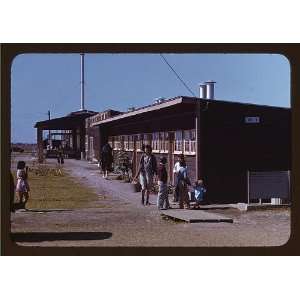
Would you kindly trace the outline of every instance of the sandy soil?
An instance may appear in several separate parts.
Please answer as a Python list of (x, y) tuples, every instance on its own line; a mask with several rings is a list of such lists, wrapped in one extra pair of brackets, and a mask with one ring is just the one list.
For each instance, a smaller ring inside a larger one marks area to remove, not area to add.
[(106, 208), (95, 208), (72, 210), (31, 211), (19, 211), (11, 214), (11, 229), (18, 244), (26, 246), (169, 246), (202, 246), (206, 247), (219, 246), (280, 246), (288, 241), (290, 234), (290, 211), (287, 209), (241, 212), (235, 209), (213, 210), (215, 212), (229, 216), (234, 219), (234, 223), (179, 223), (169, 220), (164, 220), (155, 205), (155, 196), (151, 197), (152, 206), (145, 207), (140, 204), (140, 195), (131, 191), (129, 184), (113, 180), (105, 180), (101, 177), (97, 166), (90, 164), (85, 161), (66, 160), (64, 168), (84, 184), (94, 189), (101, 195), (105, 194), (105, 198), (98, 200), (104, 204)]

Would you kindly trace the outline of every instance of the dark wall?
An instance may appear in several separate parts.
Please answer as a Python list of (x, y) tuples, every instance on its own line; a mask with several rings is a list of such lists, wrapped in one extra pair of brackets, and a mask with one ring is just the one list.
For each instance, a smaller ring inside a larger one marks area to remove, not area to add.
[[(202, 113), (202, 117), (203, 135), (202, 152), (204, 160), (205, 179), (208, 190), (207, 197), (213, 202), (226, 202), (230, 203), (239, 202), (245, 202), (247, 198), (247, 189), (246, 178), (247, 170), (260, 171), (269, 171), (290, 170), (291, 166), (291, 145), (290, 110), (249, 105), (228, 104), (216, 103), (210, 103), (208, 110)], [(245, 123), (245, 117), (260, 117), (260, 123), (249, 124)]]
[[(207, 198), (211, 203), (226, 203), (247, 202), (247, 184), (246, 180), (247, 170), (257, 171), (284, 170), (291, 170), (291, 121), (290, 110), (264, 106), (247, 105), (220, 101), (215, 100), (209, 103), (208, 107), (201, 112), (201, 132), (200, 143), (204, 174), (203, 179), (208, 191)], [(180, 104), (153, 112), (149, 112), (126, 119), (122, 119), (109, 123), (100, 129), (99, 146), (100, 152), (101, 139), (105, 140), (109, 135), (122, 135), (163, 131), (171, 131), (195, 128), (195, 104)], [(189, 175), (192, 182), (196, 179), (196, 156), (186, 156)], [(260, 117), (260, 123), (246, 124), (245, 117)], [(139, 162), (141, 153), (138, 152), (136, 161)], [(154, 153), (157, 159), (163, 155)], [(177, 162), (176, 153), (172, 159)]]

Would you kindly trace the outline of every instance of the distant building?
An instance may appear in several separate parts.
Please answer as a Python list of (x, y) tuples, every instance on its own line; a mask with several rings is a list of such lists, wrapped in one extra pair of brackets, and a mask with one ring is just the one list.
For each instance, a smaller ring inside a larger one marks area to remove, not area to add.
[(50, 134), (56, 137), (51, 146), (52, 148), (59, 147), (64, 147), (66, 155), (70, 158), (75, 158), (77, 159), (84, 158), (85, 148), (85, 119), (94, 115), (98, 113), (97, 112), (85, 110), (81, 110), (76, 112), (73, 112), (64, 117), (48, 120), (37, 122), (34, 127), (37, 128), (37, 143), (38, 157), (41, 162), (43, 159), (43, 149), (47, 149), (47, 141), (43, 141), (43, 131), (53, 130), (57, 132)]

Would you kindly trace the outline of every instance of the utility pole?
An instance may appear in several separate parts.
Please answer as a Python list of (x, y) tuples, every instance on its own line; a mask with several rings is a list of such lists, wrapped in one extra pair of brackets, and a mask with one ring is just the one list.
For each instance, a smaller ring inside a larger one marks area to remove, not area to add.
[[(50, 146), (51, 142), (51, 130), (49, 130), (48, 133), (49, 137), (48, 135), (48, 140), (50, 147), (51, 145)], [(50, 120), (51, 119), (50, 110), (48, 110), (48, 119)]]
[(79, 110), (83, 110), (85, 109), (84, 98), (84, 53), (82, 53), (80, 54), (81, 58), (81, 82), (80, 80), (81, 86), (81, 109)]

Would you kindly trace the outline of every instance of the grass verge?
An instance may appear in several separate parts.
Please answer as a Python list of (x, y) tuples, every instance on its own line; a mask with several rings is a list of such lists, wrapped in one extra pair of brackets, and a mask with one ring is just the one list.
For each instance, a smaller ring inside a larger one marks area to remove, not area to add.
[(73, 209), (80, 208), (105, 207), (107, 206), (99, 201), (102, 197), (90, 188), (84, 186), (78, 181), (63, 171), (61, 175), (56, 175), (50, 172), (46, 175), (41, 176), (32, 171), (29, 171), (29, 176), (28, 180), (30, 187), (29, 199), (26, 205), (26, 209)]

